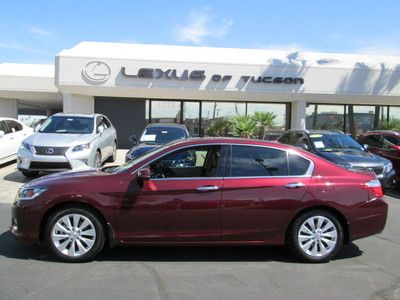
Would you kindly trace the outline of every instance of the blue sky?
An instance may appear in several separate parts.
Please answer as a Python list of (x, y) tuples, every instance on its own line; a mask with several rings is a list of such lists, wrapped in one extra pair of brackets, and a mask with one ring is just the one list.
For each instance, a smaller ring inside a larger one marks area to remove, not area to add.
[(0, 24), (0, 62), (43, 63), (52, 63), (56, 54), (63, 49), (69, 48), (82, 41), (94, 41), (186, 45), (244, 48), (259, 48), (288, 50), (357, 53), (388, 55), (400, 55), (400, 1), (396, 0), (362, 0), (310, 1), (305, 0), (226, 1), (177, 1), (173, 0), (163, 1), (78, 0), (32, 1), (12, 0), (14, 1), (2, 1)]

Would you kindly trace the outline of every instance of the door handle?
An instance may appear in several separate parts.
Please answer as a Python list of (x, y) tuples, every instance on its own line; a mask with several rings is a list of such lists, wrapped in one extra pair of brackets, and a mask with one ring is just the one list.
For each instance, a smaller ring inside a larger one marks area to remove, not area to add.
[(195, 189), (197, 190), (195, 191), (200, 192), (204, 192), (215, 191), (219, 190), (219, 187), (217, 186), (202, 186)]
[(285, 184), (285, 188), (291, 189), (295, 189), (300, 188), (305, 186), (304, 183), (299, 182), (297, 183), (290, 183), (286, 185)]

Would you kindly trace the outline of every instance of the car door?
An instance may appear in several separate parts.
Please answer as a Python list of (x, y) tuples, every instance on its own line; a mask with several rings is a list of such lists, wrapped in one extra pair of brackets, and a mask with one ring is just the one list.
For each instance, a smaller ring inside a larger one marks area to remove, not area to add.
[(12, 120), (6, 120), (10, 133), (10, 141), (12, 145), (13, 149), (13, 153), (17, 152), (20, 146), (23, 139), (28, 136), (28, 132), (24, 131), (23, 125), (16, 121)]
[(294, 209), (298, 207), (309, 186), (313, 165), (311, 161), (296, 154), (290, 153), (284, 150), (271, 147), (240, 145), (232, 145), (230, 153), (230, 161), (224, 179), (224, 186), (222, 194), (221, 211), (221, 232), (223, 241), (264, 241), (273, 239), (277, 232), (283, 228), (285, 223), (292, 214)]
[(396, 136), (388, 135), (383, 135), (382, 144), (382, 146), (377, 154), (391, 161), (393, 164), (397, 172), (399, 171), (400, 159), (400, 141)]
[(220, 162), (222, 147), (218, 145), (208, 145), (183, 148), (154, 161), (149, 166), (151, 173), (150, 179), (142, 182), (134, 178), (130, 181), (125, 194), (117, 209), (117, 218), (119, 222), (119, 231), (122, 239), (127, 242), (183, 242), (216, 241), (220, 240), (220, 210), (221, 192), (223, 181), (221, 175), (222, 166)]
[(0, 131), (3, 131), (4, 135), (0, 136), (0, 159), (2, 159), (11, 156), (11, 155), (15, 154), (14, 148), (13, 137), (9, 134), (11, 133), (5, 121), (0, 121)]

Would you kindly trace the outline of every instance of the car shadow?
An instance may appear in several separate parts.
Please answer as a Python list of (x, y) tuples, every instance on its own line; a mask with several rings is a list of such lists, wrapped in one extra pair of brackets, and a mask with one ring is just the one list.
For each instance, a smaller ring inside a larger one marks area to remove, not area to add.
[(14, 171), (10, 173), (3, 177), (4, 180), (7, 181), (15, 182), (20, 183), (26, 183), (32, 180), (32, 179), (26, 177), (19, 171)]
[(396, 188), (398, 189), (391, 189), (385, 190), (385, 193), (384, 194), (391, 197), (395, 198), (400, 199), (400, 189)]
[[(202, 262), (209, 261), (232, 262), (272, 262), (270, 261), (289, 263), (303, 263), (298, 260), (284, 247), (280, 246), (269, 247), (261, 246), (211, 246), (207, 247), (199, 246), (195, 247), (185, 246), (163, 246), (121, 246), (108, 250), (102, 251), (99, 256), (94, 260), (99, 261), (153, 261), (176, 262)], [(17, 240), (8, 230), (0, 235), (0, 256), (2, 256), (14, 259), (47, 261), (50, 262), (59, 262), (48, 254), (43, 246), (35, 246), (27, 245), (22, 242)], [(361, 256), (362, 252), (357, 245), (351, 243), (344, 246), (337, 256), (332, 260), (338, 260), (351, 258)]]

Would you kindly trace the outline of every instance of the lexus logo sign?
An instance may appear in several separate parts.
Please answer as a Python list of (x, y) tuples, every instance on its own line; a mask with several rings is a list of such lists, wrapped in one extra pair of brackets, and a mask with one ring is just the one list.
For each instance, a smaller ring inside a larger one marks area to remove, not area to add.
[(54, 153), (54, 149), (52, 148), (47, 148), (46, 150), (46, 154), (51, 155)]
[(111, 69), (108, 64), (102, 61), (91, 61), (85, 65), (82, 71), (82, 76), (91, 83), (94, 83), (101, 84), (107, 81), (109, 78), (111, 74)]

